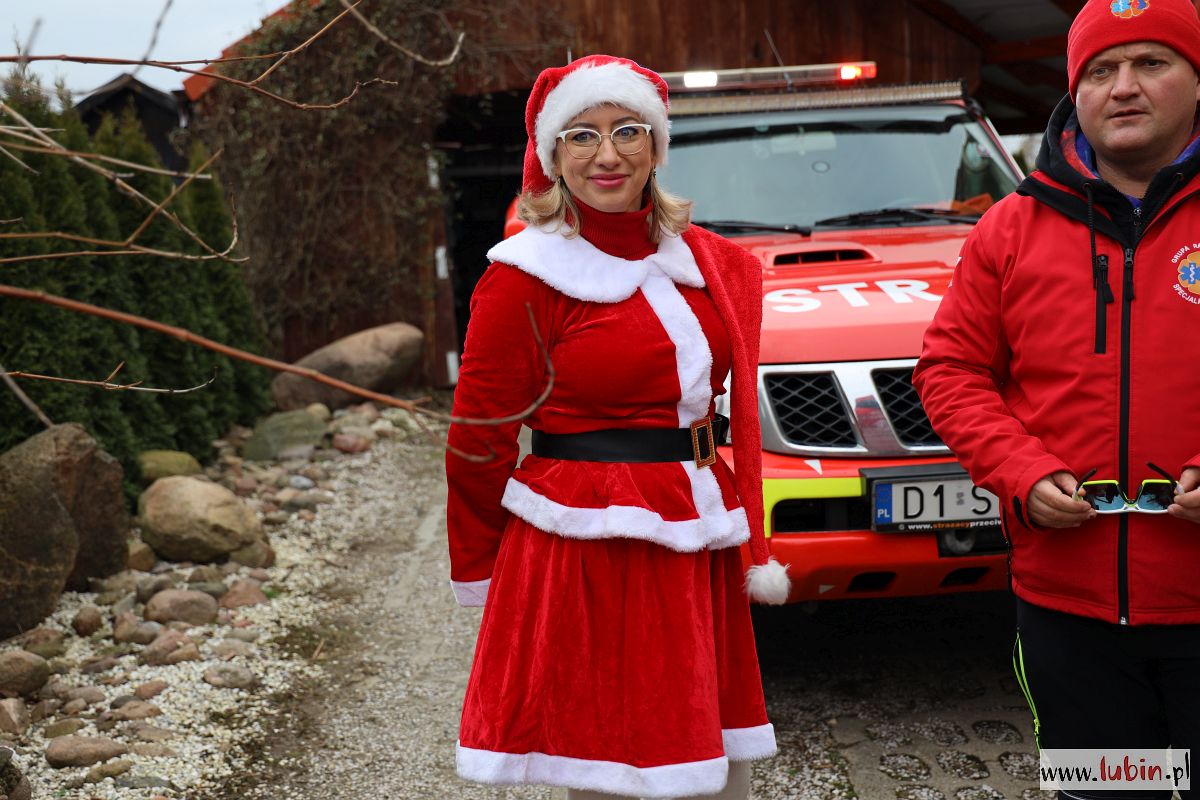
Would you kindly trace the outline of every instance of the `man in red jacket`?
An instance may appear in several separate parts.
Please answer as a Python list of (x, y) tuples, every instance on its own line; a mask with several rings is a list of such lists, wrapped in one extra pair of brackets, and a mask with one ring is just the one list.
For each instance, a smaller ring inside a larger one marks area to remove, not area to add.
[[(1191, 0), (1089, 0), (1068, 33), (1069, 93), (1052, 113), (1034, 173), (984, 216), (965, 245), (951, 286), (927, 335), (914, 380), (932, 423), (978, 484), (998, 494), (1011, 551), (1010, 570), (1018, 607), (1018, 639), (1013, 658), (1034, 712), (1035, 733), (1042, 748), (1189, 748), (1200, 757), (1200, 426), (1200, 368), (1190, 352), (1200, 333), (1200, 147), (1196, 122), (1200, 85), (1200, 21)], [(1064, 797), (1103, 797), (1107, 795), (1070, 791)]]

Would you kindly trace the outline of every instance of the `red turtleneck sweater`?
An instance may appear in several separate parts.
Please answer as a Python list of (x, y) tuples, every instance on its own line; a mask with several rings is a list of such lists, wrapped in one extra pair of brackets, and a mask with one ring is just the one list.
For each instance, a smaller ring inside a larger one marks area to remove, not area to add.
[(649, 202), (640, 210), (632, 212), (603, 212), (592, 208), (575, 198), (580, 214), (581, 234), (586, 240), (605, 253), (627, 260), (640, 260), (656, 252), (658, 247), (649, 237), (649, 219), (653, 206)]

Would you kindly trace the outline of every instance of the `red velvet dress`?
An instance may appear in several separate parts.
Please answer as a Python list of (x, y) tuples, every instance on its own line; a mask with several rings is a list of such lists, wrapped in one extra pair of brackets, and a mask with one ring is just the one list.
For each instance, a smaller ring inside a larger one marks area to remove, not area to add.
[[(738, 546), (749, 537), (747, 518), (725, 462), (698, 469), (694, 463), (615, 464), (527, 457), (515, 468), (519, 422), (497, 426), (451, 426), (450, 444), (469, 453), (496, 453), (485, 464), (447, 455), (448, 505), (452, 585), (461, 604), (486, 605), (462, 716), (457, 762), (462, 777), (492, 784), (546, 784), (644, 797), (679, 797), (720, 791), (730, 760), (765, 758), (776, 751), (773, 728), (767, 723)], [(492, 249), (493, 263), (476, 288), (453, 414), (490, 419), (521, 411), (547, 386), (548, 372), (532, 328), (540, 332), (554, 367), (553, 390), (525, 424), (555, 434), (610, 428), (680, 428), (709, 413), (730, 369), (729, 337), (686, 243), (674, 236), (655, 246), (645, 234), (648, 209), (630, 214), (606, 214), (582, 207), (582, 238), (529, 229)]]

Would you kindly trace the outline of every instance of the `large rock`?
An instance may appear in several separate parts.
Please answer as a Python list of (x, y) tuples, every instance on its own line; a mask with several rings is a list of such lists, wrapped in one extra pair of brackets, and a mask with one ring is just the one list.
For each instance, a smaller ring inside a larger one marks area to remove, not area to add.
[(320, 444), (324, 438), (326, 430), (325, 423), (308, 412), (301, 410), (270, 415), (260, 421), (242, 451), (243, 458), (258, 461), (278, 458), (281, 453), (295, 448)]
[(78, 548), (78, 538), (70, 514), (51, 486), (46, 470), (24, 471), (5, 456), (0, 456), (0, 638), (7, 638), (35, 627), (52, 612), (72, 570)]
[(141, 663), (153, 666), (159, 666), (175, 664), (184, 661), (201, 660), (201, 655), (198, 647), (191, 639), (181, 632), (170, 629), (164, 629), (154, 641), (143, 649), (138, 658)]
[(169, 589), (156, 593), (145, 606), (144, 616), (149, 621), (164, 623), (175, 621), (182, 621), (195, 626), (205, 625), (216, 620), (218, 609), (217, 600), (203, 591)]
[(35, 654), (21, 650), (0, 653), (0, 694), (8, 696), (29, 696), (46, 684), (50, 676), (50, 669), (46, 660)]
[(168, 477), (155, 482), (139, 497), (139, 514), (143, 539), (162, 558), (177, 561), (210, 562), (263, 538), (262, 526), (254, 513), (241, 499), (220, 485), (188, 477)]
[[(308, 368), (361, 387), (384, 393), (394, 390), (408, 377), (418, 363), (421, 355), (423, 335), (419, 329), (406, 323), (398, 322), (365, 330), (340, 339), (313, 352), (296, 362), (296, 366)], [(344, 407), (361, 399), (353, 395), (295, 374), (282, 373), (272, 381), (272, 391), (277, 407), (285, 411), (304, 408), (313, 403), (321, 403), (332, 409)]]
[[(44, 486), (48, 483), (72, 519), (77, 540), (66, 587), (78, 591), (86, 591), (88, 578), (107, 576), (124, 569), (127, 558), (126, 540), (130, 529), (130, 521), (125, 506), (122, 488), (123, 472), (119, 462), (102, 450), (79, 424), (69, 423), (55, 426), (32, 437), (0, 457), (0, 461), (13, 472), (38, 477), (37, 481)], [(0, 511), (0, 531), (10, 531)], [(9, 552), (7, 543), (0, 542), (0, 547)], [(28, 530), (38, 530), (41, 539), (40, 529), (29, 524)], [(66, 551), (60, 551), (60, 557), (65, 557)]]
[(193, 475), (200, 473), (203, 469), (197, 460), (190, 454), (185, 452), (166, 450), (153, 450), (140, 453), (137, 458), (143, 482), (148, 484), (165, 477)]
[(29, 727), (31, 721), (29, 712), (24, 701), (19, 698), (9, 698), (0, 701), (0, 731), (16, 736), (22, 736)]
[(89, 766), (128, 753), (126, 746), (106, 737), (94, 737), (69, 735), (56, 738), (50, 744), (46, 751), (47, 762), (54, 768)]

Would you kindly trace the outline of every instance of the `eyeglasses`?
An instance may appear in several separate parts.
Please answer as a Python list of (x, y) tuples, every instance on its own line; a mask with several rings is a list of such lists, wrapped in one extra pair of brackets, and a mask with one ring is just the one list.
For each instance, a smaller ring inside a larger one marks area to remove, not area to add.
[(1089, 480), (1098, 470), (1092, 469), (1083, 476), (1074, 494), (1087, 502), (1100, 514), (1112, 514), (1136, 512), (1147, 513), (1166, 513), (1180, 489), (1176, 481), (1164, 470), (1147, 461), (1147, 466), (1165, 478), (1143, 480), (1136, 497), (1132, 498), (1125, 494), (1116, 480)]
[(651, 137), (651, 125), (644, 123), (631, 123), (620, 126), (606, 135), (589, 128), (574, 128), (561, 131), (557, 136), (564, 144), (569, 155), (578, 159), (586, 159), (594, 157), (598, 151), (604, 137), (608, 137), (619, 154), (627, 156), (635, 155), (643, 151)]

